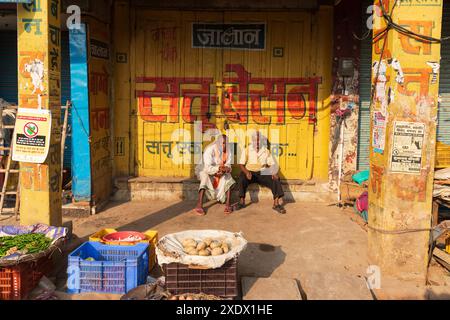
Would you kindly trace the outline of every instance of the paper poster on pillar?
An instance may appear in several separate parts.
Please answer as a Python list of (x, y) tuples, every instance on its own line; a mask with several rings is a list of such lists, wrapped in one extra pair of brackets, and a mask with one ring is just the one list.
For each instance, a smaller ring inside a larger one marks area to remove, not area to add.
[(13, 155), (12, 159), (19, 162), (34, 163), (41, 164), (45, 162), (49, 151), (52, 119), (51, 111), (49, 110), (29, 109), (19, 108), (15, 125), (15, 131), (13, 139), (12, 153)]
[(376, 153), (380, 153), (381, 155), (384, 151), (385, 147), (386, 124), (386, 117), (380, 111), (376, 111), (373, 115), (373, 122), (372, 143), (373, 151)]
[(420, 174), (421, 170), (422, 157), (424, 136), (425, 132), (425, 124), (423, 123), (398, 121), (394, 121), (394, 125), (392, 141), (392, 154), (390, 160), (391, 164), (390, 167), (392, 173)]

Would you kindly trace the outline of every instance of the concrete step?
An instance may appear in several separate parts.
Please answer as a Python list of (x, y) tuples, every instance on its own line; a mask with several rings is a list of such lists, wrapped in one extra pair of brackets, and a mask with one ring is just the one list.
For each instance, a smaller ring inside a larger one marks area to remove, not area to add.
[[(199, 183), (197, 179), (178, 178), (140, 177), (121, 177), (115, 179), (115, 192), (113, 198), (114, 201), (131, 201), (154, 200), (166, 200), (170, 201), (191, 200), (197, 200)], [(336, 194), (330, 191), (327, 182), (322, 182), (295, 180), (283, 180), (282, 183), (286, 196), (285, 201), (331, 202), (336, 201)], [(249, 193), (252, 201), (256, 202), (259, 200), (272, 199), (272, 194), (269, 189), (253, 185), (249, 189)], [(237, 189), (234, 187), (233, 197), (237, 199)]]
[(243, 300), (271, 300), (269, 301), (278, 300), (302, 300), (301, 294), (295, 279), (277, 278), (264, 278), (242, 277), (242, 290)]

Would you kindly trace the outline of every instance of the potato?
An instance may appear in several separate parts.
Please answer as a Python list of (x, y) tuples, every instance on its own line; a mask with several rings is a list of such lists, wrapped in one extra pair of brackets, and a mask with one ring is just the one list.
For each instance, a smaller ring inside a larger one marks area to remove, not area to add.
[(193, 250), (196, 250), (196, 247), (191, 246), (189, 247), (185, 247), (184, 250), (187, 254), (188, 253)]
[(218, 241), (213, 241), (210, 245), (210, 247), (211, 249), (220, 248), (222, 244)]
[(214, 248), (212, 251), (212, 255), (214, 256), (218, 256), (223, 254), (223, 252), (222, 248)]
[(199, 253), (200, 256), (210, 256), (211, 254), (211, 252), (207, 250), (203, 249), (205, 250), (200, 250)]
[(178, 300), (178, 297), (176, 296), (172, 296), (168, 299), (171, 300)]
[(191, 296), (187, 296), (186, 299), (187, 300), (193, 300), (195, 299)]
[(221, 248), (225, 254), (229, 252), (230, 250), (228, 244), (224, 243), (223, 243), (221, 247)]
[(181, 242), (184, 247), (188, 246), (190, 242), (191, 239), (183, 239)]
[(199, 255), (199, 254), (198, 250), (194, 249), (191, 250), (187, 253), (190, 255)]
[(208, 248), (211, 244), (213, 240), (211, 238), (207, 238), (202, 242), (206, 243), (206, 245)]
[(187, 299), (183, 296), (179, 296), (178, 300), (185, 300)]
[(207, 246), (205, 242), (199, 242), (196, 248), (196, 249), (200, 251), (200, 250), (204, 250)]
[(193, 239), (186, 239), (182, 241), (183, 246), (186, 247), (196, 247), (198, 242)]

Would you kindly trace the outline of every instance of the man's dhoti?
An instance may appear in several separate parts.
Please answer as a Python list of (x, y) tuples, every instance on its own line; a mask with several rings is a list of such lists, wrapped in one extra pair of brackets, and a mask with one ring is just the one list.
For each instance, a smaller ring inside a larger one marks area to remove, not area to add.
[(215, 176), (211, 175), (204, 171), (199, 173), (200, 184), (199, 191), (204, 190), (209, 200), (216, 200), (222, 203), (226, 203), (226, 194), (230, 189), (236, 182), (232, 177), (230, 173), (224, 174), (220, 179), (218, 184), (216, 188), (214, 188), (214, 184)]

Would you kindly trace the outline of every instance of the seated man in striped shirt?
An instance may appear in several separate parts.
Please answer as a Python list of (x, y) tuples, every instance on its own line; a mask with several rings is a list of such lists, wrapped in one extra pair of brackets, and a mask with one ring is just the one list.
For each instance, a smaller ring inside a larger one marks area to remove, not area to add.
[(239, 179), (239, 193), (240, 201), (237, 206), (237, 210), (245, 207), (245, 199), (248, 186), (254, 183), (267, 187), (272, 191), (274, 201), (273, 206), (274, 210), (281, 214), (285, 214), (287, 212), (280, 201), (285, 196), (282, 188), (281, 181), (278, 175), (279, 167), (272, 155), (267, 147), (267, 139), (257, 131), (252, 137), (251, 142), (242, 154), (239, 163), (241, 171)]

